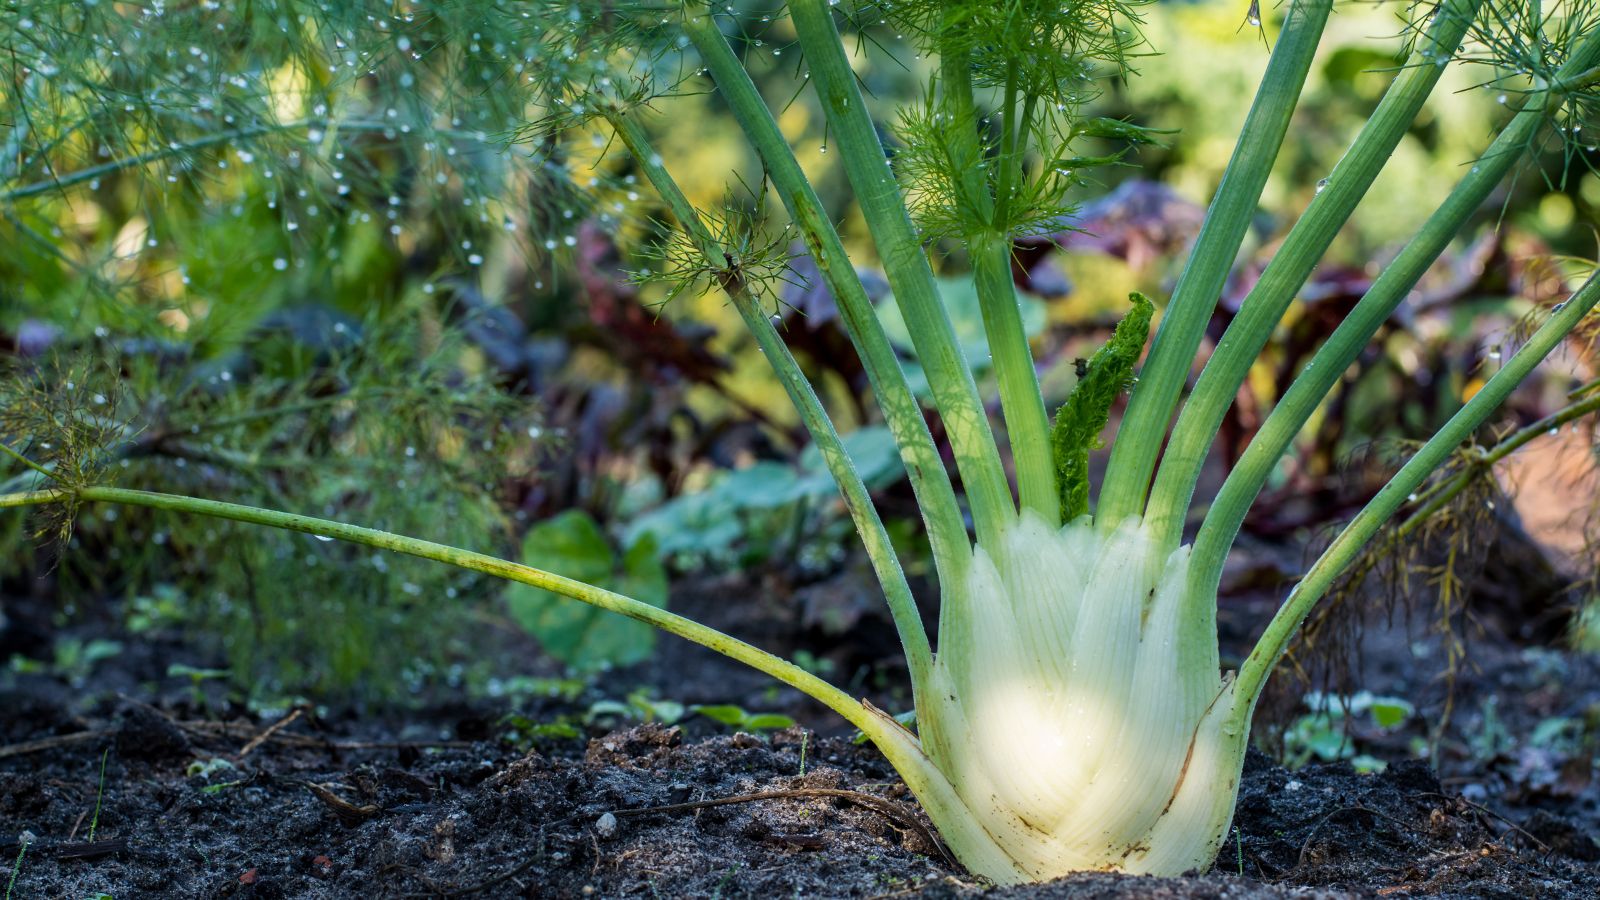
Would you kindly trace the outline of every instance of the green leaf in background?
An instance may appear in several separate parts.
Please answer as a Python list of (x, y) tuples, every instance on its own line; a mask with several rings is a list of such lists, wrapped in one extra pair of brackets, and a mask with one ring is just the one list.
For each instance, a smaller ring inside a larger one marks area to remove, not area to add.
[(792, 718), (778, 713), (750, 713), (738, 706), (730, 704), (726, 705), (701, 705), (692, 707), (691, 711), (712, 719), (722, 724), (747, 732), (755, 732), (788, 728), (796, 724)]
[(722, 724), (736, 727), (742, 724), (748, 716), (745, 710), (735, 705), (704, 705), (695, 707), (694, 711)]
[[(841, 439), (860, 476), (870, 490), (880, 490), (893, 485), (905, 477), (904, 467), (892, 434), (886, 426), (873, 425), (864, 427), (845, 435)], [(837, 496), (838, 492), (815, 445), (810, 443), (801, 453), (798, 463), (809, 480), (821, 480), (826, 489), (815, 492), (824, 498)]]
[(813, 492), (791, 466), (778, 462), (763, 460), (744, 468), (729, 471), (721, 477), (713, 489), (725, 495), (727, 505), (734, 509), (777, 509), (808, 498)]
[[(764, 528), (786, 536), (793, 531), (791, 516), (799, 503), (814, 508), (838, 499), (839, 492), (818, 451), (808, 444), (795, 466), (764, 459), (744, 468), (722, 472), (706, 490), (680, 496), (630, 518), (623, 528), (623, 540), (635, 549), (649, 539), (658, 559), (675, 561), (687, 567), (695, 561), (725, 561), (737, 557), (736, 549), (747, 548)], [(885, 426), (865, 426), (841, 438), (865, 484), (872, 490), (888, 488), (906, 476), (892, 433)]]
[(796, 721), (785, 715), (775, 713), (751, 714), (745, 721), (743, 727), (749, 731), (777, 730), (794, 726)]
[[(522, 558), (525, 564), (612, 590), (657, 607), (666, 606), (667, 576), (657, 557), (654, 539), (647, 535), (631, 544), (620, 565), (609, 541), (594, 519), (581, 510), (571, 510), (533, 526), (524, 540)], [(580, 672), (631, 664), (647, 659), (654, 647), (655, 631), (651, 627), (616, 614), (556, 596), (544, 590), (515, 584), (506, 595), (511, 615), (550, 655)]]
[[(938, 290), (964, 356), (976, 376), (989, 371), (991, 355), (983, 323), (980, 303), (973, 279), (969, 276), (937, 279)], [(878, 317), (891, 343), (911, 360), (915, 360), (915, 352), (907, 326), (892, 295), (887, 295), (877, 305)], [(1024, 332), (1031, 338), (1042, 332), (1047, 322), (1047, 312), (1044, 303), (1037, 298), (1026, 294), (1018, 294)], [(927, 380), (920, 364), (908, 360), (902, 364), (914, 394), (923, 398), (929, 397)]]
[(659, 547), (653, 534), (644, 534), (630, 545), (622, 560), (622, 569), (618, 578), (618, 592), (636, 598), (660, 598), (660, 602), (651, 600), (652, 605), (664, 606), (668, 590), (667, 574), (659, 558)]
[(1381, 728), (1392, 728), (1404, 722), (1414, 714), (1414, 708), (1412, 704), (1402, 699), (1393, 697), (1375, 697), (1372, 701), (1369, 710), (1373, 722)]

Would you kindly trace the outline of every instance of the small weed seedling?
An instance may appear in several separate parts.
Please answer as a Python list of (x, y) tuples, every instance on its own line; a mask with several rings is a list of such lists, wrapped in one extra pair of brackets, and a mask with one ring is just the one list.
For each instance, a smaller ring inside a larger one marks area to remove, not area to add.
[(104, 797), (106, 767), (109, 755), (109, 747), (103, 751), (100, 763), (95, 805), (88, 832), (88, 840), (91, 844), (95, 839)]

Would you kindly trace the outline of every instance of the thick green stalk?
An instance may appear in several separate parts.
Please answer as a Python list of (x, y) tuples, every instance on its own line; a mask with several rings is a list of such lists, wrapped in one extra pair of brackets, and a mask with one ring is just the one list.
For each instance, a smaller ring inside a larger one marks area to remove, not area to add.
[[(1011, 272), (1011, 235), (1005, 231), (1006, 216), (1020, 171), (1019, 158), (1027, 121), (1016, 121), (1017, 89), (1015, 65), (1008, 71), (1003, 114), (1004, 139), (997, 169), (982, 158), (971, 72), (971, 54), (958, 35), (952, 34), (941, 46), (941, 108), (950, 123), (954, 167), (964, 182), (956, 198), (972, 222), (987, 222), (987, 227), (969, 230), (966, 237), (988, 346), (997, 378), (1021, 507), (1032, 510), (1050, 525), (1060, 525), (1061, 511), (1050, 441), (1050, 427)], [(946, 29), (967, 27), (952, 17)], [(994, 169), (992, 189), (989, 172)]]
[[(995, 198), (991, 190), (989, 161), (985, 160), (979, 138), (974, 86), (972, 80), (972, 61), (971, 48), (961, 32), (969, 26), (958, 10), (946, 14), (944, 35), (940, 42), (939, 77), (939, 109), (949, 123), (947, 138), (952, 174), (959, 179), (956, 203), (964, 207), (973, 220), (992, 227), (995, 223)], [(1006, 127), (1011, 124), (1007, 116)]]
[(1551, 434), (1563, 425), (1600, 411), (1600, 395), (1595, 395), (1542, 418), (1510, 434), (1475, 459), (1470, 467), (1420, 493), (1415, 502), (1420, 506), (1393, 533), (1394, 540), (1401, 540), (1408, 536), (1462, 492), (1480, 472), (1488, 469), (1536, 438)]
[(1491, 379), (1418, 451), (1350, 523), (1311, 567), (1274, 617), (1259, 642), (1241, 666), (1235, 698), (1234, 721), (1244, 728), (1268, 675), (1280, 658), (1306, 615), (1339, 576), (1359, 556), (1385, 522), (1407, 502), (1410, 495), (1454, 453), (1588, 313), (1600, 300), (1600, 273), (1595, 274), (1549, 318)]
[(983, 323), (997, 378), (1021, 507), (1033, 511), (1051, 526), (1059, 526), (1062, 513), (1051, 446), (1049, 420), (1043, 402), (1037, 371), (1021, 318), (1020, 305), (1012, 275), (1010, 236), (993, 233), (968, 238)]
[(929, 760), (917, 738), (891, 717), (787, 661), (686, 618), (624, 596), (554, 574), (487, 555), (414, 538), (323, 519), (229, 503), (158, 493), (106, 487), (86, 487), (74, 490), (46, 490), (0, 495), (0, 509), (70, 502), (111, 502), (262, 525), (412, 555), (543, 589), (649, 624), (743, 663), (797, 689), (824, 704), (867, 735), (906, 782), (948, 842), (970, 869), (1011, 884), (1029, 879), (967, 809), (947, 777)]
[(1401, 523), (1383, 535), (1383, 545), (1375, 551), (1375, 555), (1386, 555), (1389, 549), (1400, 545), (1454, 500), (1475, 480), (1492, 471), (1494, 465), (1536, 438), (1552, 433), (1563, 425), (1600, 411), (1600, 395), (1595, 395), (1542, 418), (1508, 435), (1487, 450), (1480, 451), (1470, 463), (1454, 475), (1408, 497), (1407, 502), (1417, 507)]
[(1332, 5), (1332, 0), (1293, 0), (1233, 154), (1164, 315), (1115, 440), (1095, 515), (1103, 529), (1115, 528), (1123, 518), (1142, 515), (1149, 485), (1166, 432), (1205, 330), (1246, 233), (1299, 98)]
[(1224, 418), (1257, 357), (1302, 286), (1407, 133), (1452, 58), (1484, 0), (1447, 0), (1365, 125), (1273, 257), (1211, 355), (1177, 421), (1162, 459), (1145, 515), (1159, 540), (1172, 549), (1181, 541), (1186, 516), (1199, 475)]
[(887, 425), (896, 440), (926, 526), (934, 561), (942, 586), (963, 584), (972, 549), (956, 496), (940, 454), (894, 350), (834, 226), (768, 108), (711, 15), (686, 16), (684, 28), (749, 141), (762, 160), (770, 180), (800, 232), (817, 267), (833, 295), (842, 322), (862, 362)]
[[(808, 379), (778, 334), (761, 303), (750, 292), (741, 273), (730, 267), (719, 274), (720, 285), (732, 300), (789, 395), (831, 475), (839, 487), (884, 592), (905, 653), (912, 678), (914, 697), (926, 686), (932, 663), (932, 652), (916, 603), (899, 563), (891, 541), (867, 489)], [(607, 119), (710, 266), (725, 265), (725, 251), (711, 235), (654, 150), (636, 116), (625, 110), (608, 111)]]
[(483, 554), (415, 538), (324, 519), (230, 503), (147, 491), (91, 486), (73, 490), (51, 489), (0, 496), (0, 509), (75, 501), (125, 504), (267, 526), (402, 553), (536, 587), (638, 620), (731, 657), (798, 689), (832, 709), (859, 728), (879, 730), (874, 719), (861, 704), (842, 691), (793, 664), (694, 621), (622, 595), (544, 571)]
[(975, 380), (959, 346), (931, 270), (845, 52), (829, 0), (792, 0), (788, 8), (809, 68), (810, 79), (832, 131), (849, 180), (928, 378), (935, 402), (944, 423), (971, 508), (979, 542), (987, 546), (999, 546), (1002, 533), (1017, 513)]
[[(1327, 394), (1464, 225), (1475, 214), (1530, 147), (1546, 118), (1546, 109), (1558, 99), (1549, 90), (1534, 93), (1402, 251), (1386, 269), (1299, 374), (1258, 431), (1210, 507), (1196, 539), (1191, 571), (1197, 587), (1190, 592), (1213, 597), (1227, 554), (1250, 507), (1285, 452)], [(1589, 36), (1561, 70), (1581, 71), (1600, 58), (1600, 31)]]

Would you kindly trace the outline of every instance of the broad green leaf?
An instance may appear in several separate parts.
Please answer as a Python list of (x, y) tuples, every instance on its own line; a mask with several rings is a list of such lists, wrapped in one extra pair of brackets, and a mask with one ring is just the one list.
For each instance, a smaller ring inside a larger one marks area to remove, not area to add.
[(790, 727), (797, 723), (791, 718), (782, 714), (770, 713), (761, 713), (753, 714), (735, 705), (707, 705), (693, 707), (692, 711), (712, 719), (724, 725), (747, 731), (775, 730)]
[[(989, 370), (991, 356), (983, 323), (980, 301), (972, 277), (966, 277), (937, 279), (939, 293), (969, 367), (977, 374)], [(891, 295), (884, 298), (877, 306), (878, 316), (891, 343), (904, 354), (914, 360), (915, 352), (908, 329), (897, 304)], [(1018, 294), (1022, 320), (1026, 334), (1031, 337), (1043, 331), (1047, 321), (1047, 311), (1042, 301), (1029, 295)], [(928, 396), (927, 381), (919, 363), (908, 362), (903, 365), (914, 393), (922, 397)]]
[[(870, 490), (878, 490), (892, 485), (904, 477), (904, 467), (892, 434), (886, 426), (867, 426), (840, 437), (842, 442), (862, 479)], [(809, 444), (801, 454), (799, 464), (804, 472), (821, 476), (826, 482), (826, 495), (831, 496), (838, 493), (815, 444)]]
[[(788, 517), (779, 514), (800, 502), (816, 503), (838, 499), (839, 491), (814, 445), (803, 450), (797, 467), (765, 459), (743, 469), (724, 472), (705, 490), (677, 498), (633, 518), (624, 530), (624, 540), (635, 548), (647, 537), (653, 539), (656, 559), (694, 562), (729, 558), (760, 539), (759, 531), (777, 522), (785, 535), (793, 528)], [(885, 427), (870, 426), (841, 437), (846, 450), (869, 489), (888, 487), (906, 476), (893, 437)]]
[(1373, 700), (1369, 709), (1370, 714), (1375, 724), (1382, 728), (1391, 728), (1404, 722), (1414, 713), (1414, 707), (1410, 703), (1401, 699), (1390, 697), (1380, 697)]
[(625, 702), (614, 700), (601, 700), (593, 703), (585, 713), (585, 722), (592, 723), (604, 717), (616, 717), (624, 719), (633, 718), (636, 709)]
[[(536, 588), (514, 584), (507, 593), (511, 616), (538, 640), (547, 653), (576, 670), (591, 671), (608, 666), (627, 665), (647, 659), (654, 645), (655, 630), (646, 624)], [(616, 557), (603, 531), (588, 514), (574, 509), (532, 527), (524, 540), (522, 560), (525, 564), (622, 593), (657, 607), (666, 606), (667, 578), (656, 556), (654, 542), (645, 537), (631, 546), (619, 572)]]
[(786, 506), (805, 498), (811, 493), (801, 477), (792, 467), (778, 462), (763, 460), (745, 468), (732, 470), (723, 475), (713, 489), (727, 497), (729, 506), (753, 509), (773, 509)]
[(1382, 772), (1386, 770), (1388, 763), (1383, 760), (1369, 754), (1359, 754), (1350, 758), (1349, 762), (1356, 771), (1362, 774), (1373, 774)]
[(742, 725), (746, 730), (755, 731), (774, 730), (792, 727), (796, 724), (793, 719), (785, 715), (773, 713), (751, 714)]
[(749, 716), (741, 707), (733, 705), (704, 705), (695, 707), (694, 711), (725, 725), (736, 726), (742, 725)]
[(646, 601), (661, 607), (668, 592), (668, 578), (664, 567), (660, 561), (657, 541), (652, 534), (646, 534), (632, 544), (623, 557), (622, 568), (618, 581), (618, 592), (637, 599), (652, 598)]

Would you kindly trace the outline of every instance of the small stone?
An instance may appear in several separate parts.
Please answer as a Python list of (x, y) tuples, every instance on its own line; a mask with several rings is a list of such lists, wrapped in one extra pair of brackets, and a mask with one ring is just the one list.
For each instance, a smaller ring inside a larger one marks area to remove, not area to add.
[(606, 812), (597, 819), (594, 826), (596, 832), (598, 836), (604, 839), (609, 839), (615, 835), (618, 829), (618, 821), (615, 815), (610, 812)]

